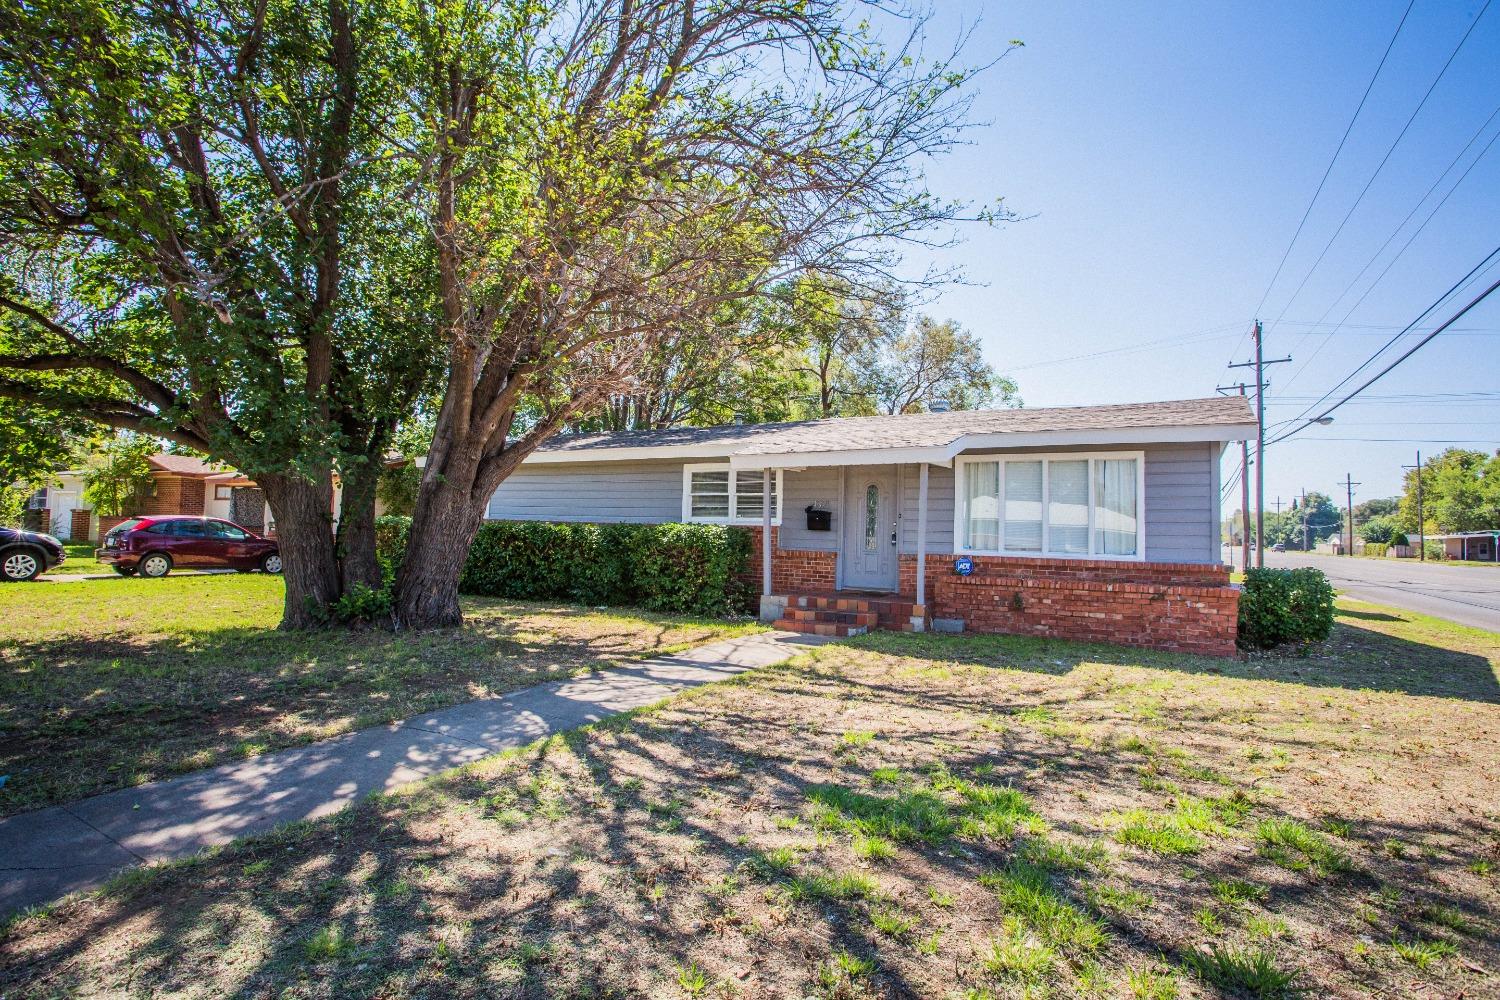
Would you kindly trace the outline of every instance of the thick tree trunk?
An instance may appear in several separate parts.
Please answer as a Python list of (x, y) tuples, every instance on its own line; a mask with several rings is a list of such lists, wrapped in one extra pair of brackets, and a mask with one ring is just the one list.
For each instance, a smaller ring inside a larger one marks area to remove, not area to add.
[(378, 590), (382, 585), (381, 570), (376, 551), (375, 512), (375, 489), (380, 467), (377, 463), (346, 472), (342, 478), (342, 494), (335, 549), (339, 561), (341, 588), (343, 592), (350, 592), (357, 583)]
[(458, 598), (460, 577), (465, 560), (483, 519), (487, 498), (476, 500), (472, 475), (467, 482), (454, 482), (446, 475), (434, 478), (425, 475), (417, 501), (407, 548), (397, 579), (394, 614), (396, 628), (454, 627), (463, 624)]
[(285, 585), (285, 601), (281, 628), (286, 629), (305, 629), (324, 624), (323, 612), (341, 593), (338, 563), (335, 554), (331, 517), (332, 485), (328, 476), (315, 483), (297, 476), (257, 475), (257, 482), (264, 492), (274, 516)]

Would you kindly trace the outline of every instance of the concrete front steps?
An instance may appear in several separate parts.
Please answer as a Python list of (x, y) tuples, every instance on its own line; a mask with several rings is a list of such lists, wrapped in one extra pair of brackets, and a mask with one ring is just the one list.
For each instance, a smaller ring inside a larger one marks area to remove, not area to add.
[(841, 637), (862, 634), (872, 630), (915, 631), (913, 620), (921, 617), (922, 609), (908, 598), (897, 595), (854, 595), (836, 593), (791, 595), (781, 618), (774, 623), (777, 629), (823, 636)]

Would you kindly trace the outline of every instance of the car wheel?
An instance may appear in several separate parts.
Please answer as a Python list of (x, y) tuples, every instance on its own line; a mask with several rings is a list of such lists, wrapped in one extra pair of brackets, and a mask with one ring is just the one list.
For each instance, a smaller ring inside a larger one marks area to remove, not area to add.
[(270, 553), (264, 557), (261, 563), (261, 570), (269, 574), (280, 574), (282, 571), (282, 561), (279, 553)]
[(44, 567), (43, 559), (33, 549), (10, 549), (0, 556), (0, 579), (9, 582), (24, 582), (35, 578), (41, 573)]
[(172, 559), (164, 553), (150, 553), (141, 559), (138, 565), (138, 571), (143, 577), (154, 578), (166, 577), (172, 568)]
[(134, 575), (136, 571), (135, 568), (118, 565), (113, 566), (114, 572), (123, 577), (129, 577)]

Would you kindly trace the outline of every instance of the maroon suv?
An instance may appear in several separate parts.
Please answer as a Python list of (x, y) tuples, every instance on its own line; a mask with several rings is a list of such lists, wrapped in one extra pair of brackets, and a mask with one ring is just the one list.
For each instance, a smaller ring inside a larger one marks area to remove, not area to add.
[(106, 533), (102, 547), (95, 551), (98, 559), (112, 564), (115, 571), (123, 576), (140, 575), (154, 578), (165, 577), (174, 567), (229, 568), (245, 572), (257, 570), (280, 574), (282, 567), (277, 542), (257, 535), (231, 522), (217, 518), (174, 515), (136, 517), (123, 522)]

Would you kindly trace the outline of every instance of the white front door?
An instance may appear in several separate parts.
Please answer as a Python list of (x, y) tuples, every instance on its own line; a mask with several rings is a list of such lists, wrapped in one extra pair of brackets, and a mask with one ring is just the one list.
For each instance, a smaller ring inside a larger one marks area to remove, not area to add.
[(873, 590), (893, 593), (898, 587), (897, 528), (897, 512), (894, 469), (889, 467), (855, 467), (847, 472), (842, 553), (842, 586), (846, 589)]
[(49, 533), (61, 540), (71, 539), (72, 513), (79, 505), (79, 496), (77, 491), (50, 490), (48, 496), (50, 515)]

